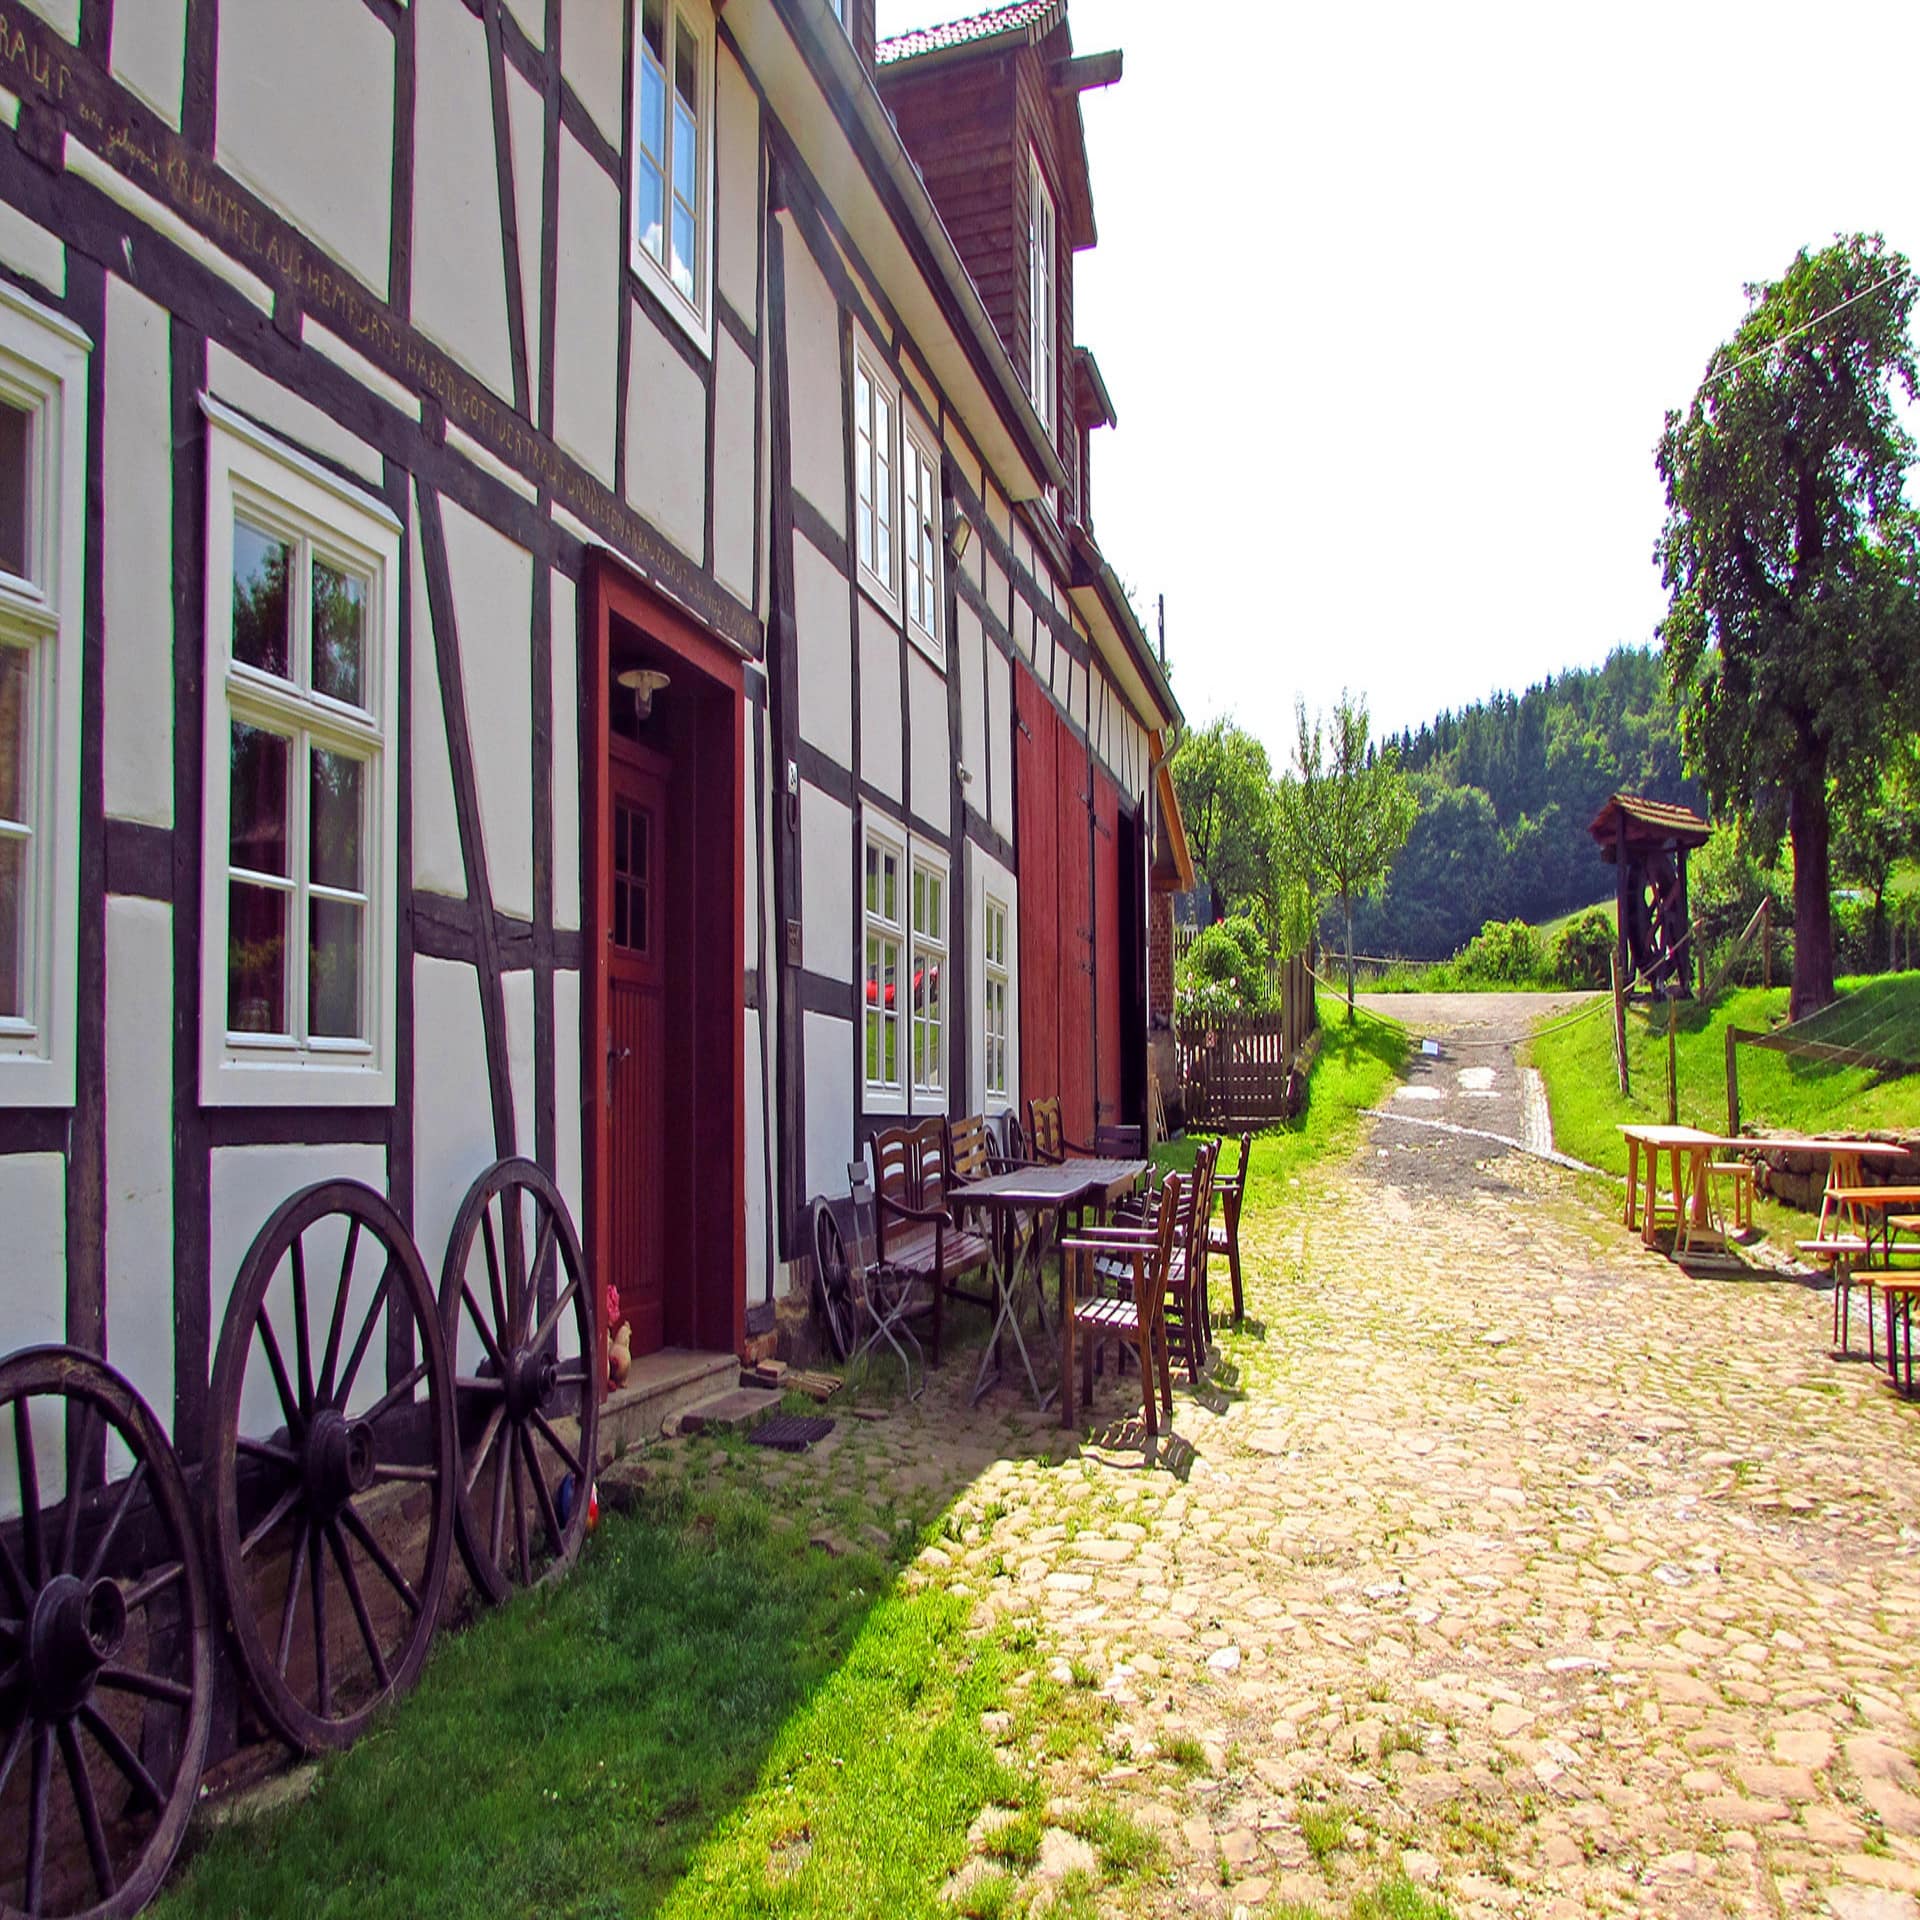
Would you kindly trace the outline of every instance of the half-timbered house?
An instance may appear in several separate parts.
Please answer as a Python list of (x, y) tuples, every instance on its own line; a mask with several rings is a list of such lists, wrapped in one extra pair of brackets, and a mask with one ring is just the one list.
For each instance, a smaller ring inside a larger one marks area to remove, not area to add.
[(1064, 1092), (1069, 1133), (1144, 1117), (1147, 889), (1162, 747), (1179, 721), (1166, 679), (1091, 528), (1088, 443), (1116, 410), (1073, 326), (1073, 257), (1095, 240), (1080, 95), (1118, 76), (1118, 56), (1074, 57), (1062, 0), (1038, 0), (877, 47), (867, 0), (0, 0), (0, 1351), (57, 1339), (106, 1355), (159, 1410), (189, 1460), (201, 1444), (212, 1356), (242, 1253), (275, 1204), (311, 1179), (351, 1175), (390, 1196), (432, 1271), (474, 1173), (512, 1152), (550, 1169), (635, 1328), (635, 1348), (743, 1352), (803, 1273), (803, 1209), (885, 1118), (1008, 1108), (1024, 1094)]

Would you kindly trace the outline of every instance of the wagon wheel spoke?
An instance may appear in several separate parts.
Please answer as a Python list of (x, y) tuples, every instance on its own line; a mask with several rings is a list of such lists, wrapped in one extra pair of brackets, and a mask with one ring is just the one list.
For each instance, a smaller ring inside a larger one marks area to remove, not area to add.
[(519, 1447), (515, 1445), (508, 1448), (508, 1462), (511, 1474), (517, 1552), (522, 1585), (531, 1585), (531, 1560), (528, 1523), (524, 1493), (521, 1482), (522, 1466)]
[(457, 1389), (464, 1393), (490, 1398), (504, 1398), (506, 1390), (504, 1381), (496, 1378), (473, 1376), (456, 1376), (455, 1384)]
[[(536, 1246), (534, 1260), (529, 1268), (520, 1305), (520, 1316), (515, 1328), (530, 1324), (537, 1306), (539, 1278), (549, 1263), (556, 1242), (556, 1227), (552, 1214), (546, 1214)], [(538, 1346), (536, 1338), (525, 1341), (528, 1346)]]
[(499, 1254), (490, 1211), (482, 1211), (480, 1225), (492, 1298), (495, 1310), (495, 1326), (503, 1339), (510, 1345), (514, 1322), (509, 1312), (509, 1301), (503, 1282)]
[(291, 1282), (295, 1320), (296, 1366), (302, 1414), (310, 1414), (314, 1405), (314, 1386), (306, 1274), (303, 1237), (295, 1236), (290, 1249)]
[(286, 1419), (288, 1433), (296, 1438), (305, 1432), (305, 1420), (302, 1410), (295, 1397), (293, 1388), (270, 1316), (263, 1301), (256, 1317), (256, 1326), (266, 1353), (269, 1367)]
[(25, 1746), (29, 1727), (31, 1723), (24, 1715), (15, 1727), (4, 1753), (0, 1758), (0, 1797), (4, 1794), (20, 1754)]
[(535, 1408), (532, 1417), (533, 1424), (574, 1475), (578, 1486), (584, 1490), (588, 1476), (578, 1456), (568, 1447), (552, 1424), (542, 1412)]
[(489, 1415), (471, 1468), (465, 1476), (465, 1488), (470, 1495), (502, 1428), (505, 1418), (504, 1402)]
[(166, 1566), (151, 1572), (127, 1593), (125, 1603), (130, 1613), (146, 1606), (161, 1592), (170, 1588), (185, 1577), (185, 1568), (182, 1562), (176, 1561)]
[(463, 1281), (461, 1291), (463, 1300), (490, 1360), (498, 1372), (505, 1373), (505, 1359), (494, 1330), (489, 1327), (482, 1309), (474, 1297), (470, 1286)]
[(81, 1823), (96, 1884), (102, 1897), (111, 1897), (118, 1887), (90, 1772), (71, 1719), (59, 1723), (58, 1736), (64, 1763)]
[[(562, 1551), (564, 1532), (544, 1475), (540, 1469), (532, 1439), (526, 1428), (519, 1431), (519, 1442), (525, 1458), (527, 1472), (536, 1495), (542, 1518), (548, 1529), (551, 1551), (557, 1555)], [(586, 1489), (583, 1481), (575, 1497), (583, 1501), (586, 1497)]]
[(101, 1668), (97, 1683), (112, 1690), (129, 1693), (152, 1701), (184, 1707), (190, 1703), (192, 1696), (189, 1687), (163, 1676), (152, 1674), (139, 1669), (114, 1665)]
[(84, 1584), (90, 1585), (100, 1576), (119, 1530), (147, 1477), (147, 1463), (140, 1459), (126, 1479), (107, 1523), (96, 1544), (89, 1564), (82, 1578)]
[(253, 1457), (274, 1462), (290, 1471), (297, 1471), (300, 1464), (299, 1457), (291, 1449), (242, 1435), (236, 1441), (238, 1452)]
[(417, 1616), (422, 1612), (422, 1599), (352, 1505), (348, 1503), (342, 1507), (338, 1518), (358, 1542), (413, 1614)]
[(384, 1307), (394, 1274), (393, 1264), (388, 1262), (332, 1400), (333, 1404), (343, 1409), (347, 1406), (359, 1368)]
[(50, 1784), (53, 1734), (51, 1725), (42, 1721), (37, 1727), (33, 1749), (29, 1807), (29, 1834), (25, 1886), (25, 1907), (30, 1914), (40, 1909), (45, 1860), (48, 1796)]
[(570, 1278), (567, 1285), (558, 1296), (527, 1344), (536, 1350), (542, 1347), (551, 1336), (565, 1311), (579, 1294), (581, 1281), (578, 1274)]
[(0, 1579), (4, 1580), (16, 1603), (24, 1609), (31, 1609), (33, 1591), (6, 1541), (4, 1533), (0, 1533)]
[(431, 1463), (375, 1462), (374, 1469), (375, 1483), (411, 1482), (425, 1484), (434, 1484), (440, 1477), (438, 1468)]
[(505, 1567), (504, 1540), (510, 1473), (510, 1456), (512, 1452), (512, 1430), (506, 1428), (507, 1444), (496, 1456), (492, 1514), (489, 1541), (489, 1556), (497, 1567)]
[(285, 1679), (291, 1651), (295, 1617), (306, 1559), (310, 1545), (310, 1534), (304, 1527), (296, 1537), (290, 1562), (282, 1610), (275, 1660), (279, 1675)]
[(361, 1223), (357, 1216), (349, 1216), (348, 1229), (318, 1386), (318, 1396), (323, 1403), (331, 1404), (335, 1369), (338, 1361)]
[(31, 1590), (38, 1590), (50, 1572), (45, 1565), (38, 1478), (28, 1400), (23, 1396), (14, 1402), (14, 1418), (17, 1467), (20, 1491), (22, 1542), (26, 1557), (26, 1573)]
[(88, 1462), (100, 1437), (100, 1421), (98, 1411), (90, 1402), (83, 1412), (77, 1447), (69, 1457), (64, 1507), (64, 1521), (57, 1567), (62, 1572), (74, 1571), (78, 1542), (78, 1528)]
[(337, 1523), (329, 1522), (326, 1529), (328, 1541), (340, 1570), (349, 1601), (382, 1692), (392, 1687), (391, 1674), (374, 1628), (346, 1542)]
[(392, 1385), (384, 1395), (360, 1417), (371, 1425), (403, 1401), (410, 1398), (420, 1382), (428, 1376), (429, 1368), (424, 1360), (419, 1362), (404, 1376)]
[(105, 1755), (124, 1778), (135, 1795), (151, 1809), (158, 1810), (164, 1803), (164, 1797), (156, 1781), (112, 1724), (95, 1706), (90, 1703), (81, 1708), (78, 1717)]
[[(308, 1556), (315, 1641), (316, 1694), (318, 1710), (322, 1718), (332, 1718), (332, 1693), (327, 1619), (325, 1558), (316, 1543)], [(310, 1530), (317, 1535), (317, 1525)]]
[(249, 1557), (262, 1541), (268, 1537), (301, 1499), (304, 1492), (304, 1487), (297, 1482), (287, 1490), (241, 1541), (240, 1552), (242, 1559)]

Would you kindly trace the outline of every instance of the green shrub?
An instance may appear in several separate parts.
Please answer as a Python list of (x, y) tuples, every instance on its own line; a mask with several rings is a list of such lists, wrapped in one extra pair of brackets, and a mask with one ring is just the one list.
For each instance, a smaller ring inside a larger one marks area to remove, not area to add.
[(1204, 1025), (1217, 1020), (1250, 1018), (1271, 1011), (1272, 999), (1265, 943), (1251, 919), (1237, 918), (1203, 928), (1175, 968), (1176, 1020), (1183, 1026)]
[(1455, 962), (1462, 982), (1504, 986), (1521, 986), (1539, 978), (1543, 970), (1543, 952), (1539, 935), (1529, 923), (1518, 919), (1505, 922), (1487, 921)]
[(1616, 931), (1612, 919), (1603, 909), (1593, 908), (1566, 924), (1559, 936), (1553, 953), (1553, 971), (1559, 983), (1572, 987), (1602, 987), (1610, 981), (1610, 959), (1615, 949)]

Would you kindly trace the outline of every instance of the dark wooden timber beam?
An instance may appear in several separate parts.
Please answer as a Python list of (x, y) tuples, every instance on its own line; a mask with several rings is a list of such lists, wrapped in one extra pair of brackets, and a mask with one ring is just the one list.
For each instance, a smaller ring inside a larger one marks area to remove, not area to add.
[(1118, 82), (1123, 76), (1124, 55), (1120, 49), (1056, 61), (1051, 64), (1048, 75), (1049, 90), (1056, 96), (1068, 96), (1106, 87)]

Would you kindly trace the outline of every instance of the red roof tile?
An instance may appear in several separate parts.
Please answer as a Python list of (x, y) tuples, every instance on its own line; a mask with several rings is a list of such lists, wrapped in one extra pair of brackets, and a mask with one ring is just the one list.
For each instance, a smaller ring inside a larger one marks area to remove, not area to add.
[(885, 67), (934, 52), (954, 49), (1017, 34), (1031, 42), (1041, 39), (1065, 18), (1066, 0), (1018, 0), (1012, 4), (940, 25), (915, 30), (878, 42), (875, 63)]

